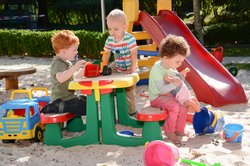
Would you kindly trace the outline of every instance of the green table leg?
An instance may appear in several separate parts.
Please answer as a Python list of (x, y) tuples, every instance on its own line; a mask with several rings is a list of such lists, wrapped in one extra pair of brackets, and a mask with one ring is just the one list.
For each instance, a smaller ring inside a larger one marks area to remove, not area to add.
[(61, 127), (59, 123), (56, 123), (52, 124), (46, 124), (46, 127), (44, 133), (44, 138), (43, 143), (47, 145), (58, 145), (58, 142), (61, 138), (62, 140), (63, 135), (62, 137), (62, 131)]
[(86, 129), (86, 125), (84, 124), (83, 123), (81, 116), (78, 116), (68, 121), (66, 126), (66, 130), (70, 132), (80, 132), (85, 130)]
[(130, 136), (132, 137), (125, 137), (118, 135), (117, 135), (115, 127), (115, 121), (114, 112), (115, 112), (114, 108), (111, 94), (104, 94), (101, 96), (100, 109), (101, 107), (102, 131), (102, 142), (105, 144), (112, 144), (124, 146), (133, 146), (144, 145), (146, 141), (145, 140), (144, 138), (140, 137)]
[(145, 139), (146, 140), (150, 142), (150, 141), (157, 140), (163, 140), (163, 138), (161, 132), (161, 128), (159, 122), (144, 122), (143, 131), (142, 129), (142, 134)]
[(94, 91), (92, 96), (87, 96), (87, 107), (86, 124), (86, 128), (85, 132), (81, 135), (76, 137), (68, 138), (62, 138), (61, 130), (59, 127), (61, 126), (58, 124), (50, 124), (46, 125), (44, 143), (48, 145), (60, 145), (64, 147), (68, 147), (80, 145), (98, 144), (100, 141), (100, 137), (98, 123), (98, 106), (96, 101), (95, 100)]
[(126, 97), (126, 93), (124, 88), (118, 88), (120, 89), (116, 89), (116, 93), (117, 107), (118, 119), (118, 123), (127, 126), (131, 126), (137, 128), (141, 128), (143, 124), (143, 122), (137, 121), (134, 117), (130, 117), (128, 113), (128, 109)]

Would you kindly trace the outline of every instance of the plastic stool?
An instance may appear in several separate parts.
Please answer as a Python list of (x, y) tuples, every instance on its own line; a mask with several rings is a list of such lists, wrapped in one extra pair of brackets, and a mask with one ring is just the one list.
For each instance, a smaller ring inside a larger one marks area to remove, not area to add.
[(152, 106), (149, 106), (145, 107), (137, 113), (137, 119), (138, 121), (142, 121), (144, 122), (142, 131), (142, 135), (145, 140), (149, 141), (158, 140), (163, 140), (161, 132), (160, 123), (159, 122), (164, 120), (168, 117), (168, 113), (167, 110), (162, 110), (158, 108), (150, 107)]

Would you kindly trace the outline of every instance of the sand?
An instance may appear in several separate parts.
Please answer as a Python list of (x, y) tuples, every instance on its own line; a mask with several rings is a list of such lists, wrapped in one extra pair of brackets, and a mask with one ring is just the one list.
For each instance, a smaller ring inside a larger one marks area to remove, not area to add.
[[(77, 146), (69, 148), (65, 148), (58, 146), (48, 146), (41, 143), (32, 143), (26, 140), (19, 140), (12, 144), (8, 144), (0, 143), (0, 154), (1, 165), (46, 165), (50, 166), (75, 165), (73, 166), (81, 165), (92, 166), (96, 165), (139, 166), (143, 166), (143, 155), (145, 147), (144, 146), (132, 147), (125, 147), (114, 145), (108, 145), (100, 144), (84, 146)], [(224, 118), (226, 123), (238, 123), (244, 126), (243, 138), (241, 143), (229, 143), (222, 139), (219, 133), (199, 136), (195, 134), (192, 124), (187, 124), (186, 129), (189, 133), (191, 137), (182, 137), (183, 145), (178, 148), (180, 155), (180, 159), (185, 158), (204, 163), (208, 165), (219, 162), (224, 166), (245, 166), (250, 165), (250, 136), (250, 103), (248, 100), (248, 103), (228, 105), (222, 107), (216, 108), (223, 112)], [(49, 72), (52, 59), (50, 58), (36, 58), (15, 56), (17, 57), (1, 57), (0, 62), (1, 66), (9, 66), (13, 67), (24, 66), (22, 67), (31, 66), (36, 67), (37, 71), (36, 73), (19, 77), (19, 89), (41, 86), (51, 88)], [(236, 77), (242, 85), (247, 96), (250, 97), (250, 72), (245, 70), (240, 70)], [(11, 91), (5, 91), (4, 86), (4, 78), (0, 82), (0, 105), (9, 99)], [(239, 58), (228, 58), (223, 61), (225, 63), (242, 61), (240, 63), (249, 62), (248, 58), (243, 59)], [(130, 129), (136, 133), (140, 134), (141, 130), (129, 127), (118, 125), (117, 130)], [(141, 93), (145, 90), (147, 90), (147, 86), (140, 86), (136, 88), (137, 94)], [(139, 97), (138, 107), (141, 107), (140, 103), (143, 103), (145, 99)], [(175, 165), (186, 165), (179, 161)], [(169, 140), (164, 136), (164, 141), (169, 142)], [(208, 104), (201, 103), (202, 107)]]

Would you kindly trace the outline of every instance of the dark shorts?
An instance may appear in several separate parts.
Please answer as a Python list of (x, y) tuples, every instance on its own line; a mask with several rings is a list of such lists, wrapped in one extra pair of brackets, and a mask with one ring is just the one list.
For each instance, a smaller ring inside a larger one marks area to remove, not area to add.
[(67, 112), (74, 113), (78, 115), (86, 115), (86, 97), (84, 96), (79, 96), (79, 97), (71, 99), (66, 101), (62, 101), (61, 99), (58, 99), (51, 103), (45, 106), (41, 111), (46, 114), (49, 113), (63, 113)]

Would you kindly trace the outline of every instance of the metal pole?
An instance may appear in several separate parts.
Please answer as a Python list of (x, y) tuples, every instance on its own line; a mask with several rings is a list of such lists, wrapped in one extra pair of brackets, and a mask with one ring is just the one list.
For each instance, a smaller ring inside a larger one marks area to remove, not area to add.
[(104, 33), (106, 29), (105, 23), (106, 25), (105, 20), (105, 5), (104, 0), (101, 0), (101, 10), (102, 24), (102, 32)]

